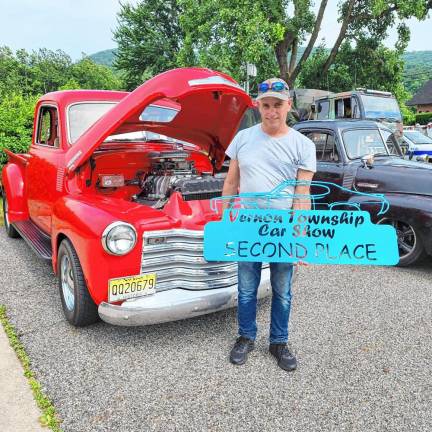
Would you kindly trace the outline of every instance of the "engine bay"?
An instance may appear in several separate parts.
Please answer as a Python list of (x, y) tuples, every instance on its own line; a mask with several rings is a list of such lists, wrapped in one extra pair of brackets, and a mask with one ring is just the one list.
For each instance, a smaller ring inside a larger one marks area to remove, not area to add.
[[(114, 152), (101, 152), (92, 162), (91, 166), (95, 173), (89, 177), (97, 176), (96, 189), (105, 194), (120, 196), (138, 203), (159, 209), (163, 208), (172, 194), (176, 192), (180, 193), (184, 201), (205, 200), (221, 196), (225, 177), (222, 173), (213, 175), (211, 165), (204, 154), (186, 151), (182, 148), (161, 151), (152, 148), (150, 151), (130, 153), (126, 156), (122, 156), (122, 170), (118, 170), (119, 160)], [(87, 183), (88, 187), (92, 182), (88, 179)]]
[(148, 155), (151, 163), (151, 169), (141, 181), (141, 192), (134, 197), (134, 201), (156, 208), (162, 208), (173, 192), (179, 192), (185, 201), (194, 200), (203, 200), (221, 196), (224, 179), (214, 177), (211, 172), (205, 173), (200, 173), (196, 170), (194, 161), (189, 158), (189, 153), (182, 151), (174, 151), (170, 152), (153, 152)]

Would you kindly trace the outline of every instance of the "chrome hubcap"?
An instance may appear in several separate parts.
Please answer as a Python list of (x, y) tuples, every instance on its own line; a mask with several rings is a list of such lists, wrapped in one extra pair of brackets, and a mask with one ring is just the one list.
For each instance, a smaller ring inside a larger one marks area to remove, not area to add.
[(417, 244), (417, 238), (414, 229), (408, 224), (404, 222), (386, 219), (383, 219), (378, 222), (378, 224), (386, 224), (391, 225), (395, 228), (397, 236), (398, 247), (399, 257), (404, 258), (408, 256), (412, 253), (415, 248)]
[(391, 224), (396, 230), (398, 243), (399, 253), (400, 257), (405, 257), (412, 253), (415, 247), (417, 242), (416, 235), (413, 229), (410, 225), (400, 221), (392, 221)]
[(61, 259), (61, 271), (60, 269), (61, 284), (63, 295), (64, 300), (66, 306), (69, 311), (73, 311), (74, 307), (75, 300), (74, 291), (74, 278), (71, 263), (69, 257), (65, 254)]
[(417, 243), (417, 239), (414, 231), (412, 227), (404, 222), (392, 221), (392, 224), (395, 228), (398, 239), (399, 252), (399, 256), (407, 256), (412, 252), (415, 247)]

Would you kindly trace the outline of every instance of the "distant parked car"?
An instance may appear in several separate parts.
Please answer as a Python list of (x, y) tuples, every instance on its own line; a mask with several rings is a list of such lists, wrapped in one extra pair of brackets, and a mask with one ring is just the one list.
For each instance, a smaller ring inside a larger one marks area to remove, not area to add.
[[(314, 177), (315, 182), (325, 181), (341, 185), (340, 189), (335, 188), (324, 199), (330, 202), (341, 202), (358, 201), (357, 192), (383, 194), (391, 206), (385, 214), (380, 214), (378, 203), (365, 202), (362, 209), (370, 212), (372, 222), (390, 224), (396, 228), (398, 239), (400, 266), (407, 266), (417, 261), (425, 254), (432, 255), (432, 165), (404, 159), (400, 148), (390, 131), (375, 122), (363, 120), (330, 120), (322, 121), (317, 120), (298, 123), (294, 128), (311, 139), (316, 144), (317, 172)], [(313, 186), (312, 193), (316, 193)]]
[(404, 130), (402, 141), (403, 139), (402, 145), (406, 145), (406, 154), (410, 159), (419, 160), (420, 157), (425, 161), (429, 161), (432, 155), (432, 138), (429, 137), (418, 131), (414, 130)]

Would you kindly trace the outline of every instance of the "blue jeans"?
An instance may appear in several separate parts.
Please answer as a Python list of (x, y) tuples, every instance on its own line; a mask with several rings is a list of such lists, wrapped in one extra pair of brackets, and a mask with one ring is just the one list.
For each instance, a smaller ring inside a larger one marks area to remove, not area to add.
[[(288, 340), (288, 326), (291, 304), (291, 282), (293, 269), (293, 265), (289, 263), (270, 263), (272, 294), (271, 312), (270, 343), (286, 343)], [(257, 309), (257, 291), (260, 283), (262, 262), (238, 262), (238, 313), (239, 335), (255, 341), (257, 330), (256, 317)]]

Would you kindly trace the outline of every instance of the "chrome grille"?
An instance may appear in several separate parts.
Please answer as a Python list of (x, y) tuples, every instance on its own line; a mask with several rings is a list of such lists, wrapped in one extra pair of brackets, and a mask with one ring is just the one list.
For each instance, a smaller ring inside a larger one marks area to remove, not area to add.
[[(174, 288), (181, 288), (195, 290), (219, 288), (224, 288), (237, 284), (237, 262), (207, 262), (203, 256), (203, 231), (199, 231), (180, 229), (146, 232), (144, 237), (141, 267), (141, 273), (157, 273), (156, 288), (158, 292)], [(162, 237), (166, 240), (162, 243), (152, 245), (148, 244), (149, 239)]]

